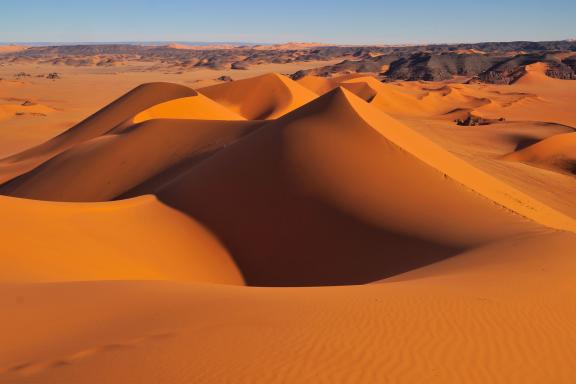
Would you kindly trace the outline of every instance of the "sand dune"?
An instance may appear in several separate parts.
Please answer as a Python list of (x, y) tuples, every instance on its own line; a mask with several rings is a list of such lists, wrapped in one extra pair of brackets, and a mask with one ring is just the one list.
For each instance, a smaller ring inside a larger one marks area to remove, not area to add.
[(492, 102), (487, 98), (480, 98), (462, 94), (459, 90), (447, 85), (436, 88), (427, 88), (421, 87), (417, 92), (395, 84), (383, 83), (371, 75), (353, 74), (329, 78), (325, 78), (314, 76), (306, 76), (297, 81), (317, 94), (323, 94), (339, 86), (348, 90), (385, 112), (394, 116), (436, 117), (444, 115), (460, 108), (473, 109)]
[[(158, 193), (162, 201), (199, 219), (218, 234), (234, 255), (248, 282), (257, 285), (307, 285), (364, 282), (387, 276), (455, 254), (459, 250), (507, 236), (537, 229), (539, 226), (494, 204), (495, 202), (524, 216), (562, 228), (576, 228), (572, 220), (513, 190), (466, 164), (345, 90), (339, 88), (272, 123), (195, 167), (181, 178), (166, 186)], [(233, 225), (243, 217), (251, 217), (251, 226)], [(357, 251), (358, 244), (362, 244), (362, 252)]]
[(353, 79), (358, 77), (363, 78), (368, 76), (364, 74), (349, 74), (345, 75), (342, 75), (330, 78), (318, 76), (311, 75), (307, 75), (296, 81), (318, 95), (322, 95), (330, 91), (341, 84), (344, 81)]
[(285, 76), (274, 74), (267, 74), (261, 76), (212, 86), (201, 89), (198, 91), (247, 119), (253, 120), (262, 119), (275, 119), (301, 106), (314, 99), (316, 95)]
[(576, 172), (576, 133), (572, 132), (553, 136), (545, 139), (539, 142), (509, 154), (503, 157), (504, 160), (515, 161), (531, 164), (545, 168), (572, 173)]
[(191, 89), (180, 85), (164, 83), (149, 83), (138, 87), (70, 129), (47, 142), (0, 161), (0, 181), (6, 181), (22, 174), (34, 168), (43, 162), (73, 146), (106, 133), (143, 110), (160, 103), (173, 99), (193, 96), (198, 94)]
[(224, 120), (245, 120), (244, 118), (229, 110), (201, 94), (198, 94), (194, 96), (176, 99), (157, 104), (137, 114), (122, 125), (128, 125), (140, 123), (152, 119), (166, 118), (171, 119)]
[(82, 143), (56, 156), (32, 171), (0, 187), (2, 193), (14, 196), (55, 201), (103, 201), (113, 199), (141, 185), (140, 193), (150, 193), (157, 182), (163, 182), (209, 155), (236, 140), (258, 126), (258, 122), (247, 122), (156, 119), (134, 125), (116, 134), (105, 135)]
[(196, 281), (241, 284), (242, 278), (225, 248), (200, 224), (176, 211), (165, 206), (151, 196), (118, 202), (81, 204), (40, 202), (1, 196), (0, 209), (5, 223), (9, 223), (0, 232), (0, 240), (3, 249), (0, 261), (0, 282), (29, 282), (130, 279)]
[[(576, 205), (574, 201), (574, 109), (575, 83), (546, 77), (546, 66), (534, 65), (513, 86), (450, 82), (382, 82), (363, 73), (329, 78), (306, 76), (296, 81), (273, 73), (195, 90), (174, 84), (158, 83), (141, 86), (50, 141), (0, 161), (0, 194), (23, 197), (0, 196), (0, 288), (1, 314), (0, 383), (54, 384), (99, 383), (381, 383), (574, 383), (572, 361), (576, 351), (576, 285)], [(459, 126), (452, 120), (472, 114), (491, 120), (488, 126)]]
[(561, 80), (548, 77), (545, 73), (547, 65), (543, 63), (537, 63), (526, 66), (526, 74), (513, 84), (507, 87), (497, 86), (473, 88), (473, 92), (479, 93), (486, 90), (505, 93), (524, 94), (524, 97), (518, 98), (517, 102), (494, 103), (483, 106), (477, 109), (478, 114), (488, 117), (504, 117), (509, 120), (527, 120), (552, 122), (576, 127), (576, 113), (574, 112), (572, 100), (576, 97), (576, 81)]

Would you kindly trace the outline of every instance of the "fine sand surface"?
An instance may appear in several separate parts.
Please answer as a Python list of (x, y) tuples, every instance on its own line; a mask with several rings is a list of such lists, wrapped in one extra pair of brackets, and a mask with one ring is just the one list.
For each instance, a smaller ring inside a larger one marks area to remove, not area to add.
[[(99, 383), (183, 384), (188, 383), (573, 383), (576, 379), (576, 284), (575, 130), (576, 112), (570, 108), (576, 95), (576, 82), (547, 78), (545, 65), (535, 64), (512, 86), (460, 82), (382, 82), (363, 73), (327, 78), (307, 76), (295, 81), (279, 73), (253, 73), (231, 82), (214, 80), (214, 72), (200, 81), (170, 81), (173, 74), (158, 75), (152, 82), (144, 73), (104, 74), (70, 73), (75, 82), (92, 79), (96, 88), (91, 103), (75, 107), (61, 103), (72, 81), (22, 78), (0, 81), (0, 120), (0, 135), (8, 137), (0, 167), (0, 206), (4, 225), (0, 230), (0, 294), (2, 322), (0, 329), (0, 383), (54, 384)], [(56, 119), (60, 113), (73, 120), (64, 128), (46, 128), (27, 138), (16, 130), (33, 126), (34, 119)], [(119, 78), (115, 93), (97, 87), (96, 76)], [(21, 108), (51, 108), (41, 116), (16, 114)], [(53, 87), (53, 101), (44, 92)]]

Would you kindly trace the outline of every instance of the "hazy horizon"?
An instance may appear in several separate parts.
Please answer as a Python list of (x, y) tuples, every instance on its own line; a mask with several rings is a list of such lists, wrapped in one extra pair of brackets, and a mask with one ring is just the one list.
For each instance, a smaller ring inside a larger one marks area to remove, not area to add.
[(40, 42), (64, 43), (125, 42), (254, 42), (264, 44), (300, 41), (352, 45), (387, 44), (434, 44), (468, 42), (513, 41), (541, 41), (562, 40), (576, 36), (576, 28), (572, 20), (576, 10), (576, 2), (558, 1), (551, 5), (542, 1), (510, 1), (505, 3), (492, 0), (484, 1), (481, 6), (453, 1), (433, 2), (417, 1), (409, 3), (361, 0), (346, 8), (337, 2), (307, 2), (296, 0), (284, 7), (258, 0), (248, 0), (242, 3), (226, 0), (217, 4), (209, 2), (191, 4), (182, 0), (150, 0), (115, 2), (108, 0), (93, 3), (59, 0), (50, 3), (34, 0), (23, 3), (15, 2), (3, 5), (2, 29), (0, 41), (11, 43)]

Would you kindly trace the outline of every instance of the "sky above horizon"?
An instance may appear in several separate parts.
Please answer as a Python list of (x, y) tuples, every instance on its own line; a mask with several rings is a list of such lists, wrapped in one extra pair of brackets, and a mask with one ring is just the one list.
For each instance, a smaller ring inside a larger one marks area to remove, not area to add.
[(303, 41), (342, 44), (400, 44), (530, 40), (534, 41), (557, 40), (576, 37), (576, 1), (492, 0), (468, 2), (448, 0), (426, 1), (383, 1), (361, 0), (343, 2), (339, 0), (327, 1), (293, 0), (280, 3), (274, 1), (250, 0), (191, 1), (181, 0), (100, 0), (96, 1), (68, 0), (55, 0), (49, 1), (28, 0), (9, 2), (0, 6), (0, 42), (83, 42), (144, 41), (221, 41), (270, 43), (293, 41)]

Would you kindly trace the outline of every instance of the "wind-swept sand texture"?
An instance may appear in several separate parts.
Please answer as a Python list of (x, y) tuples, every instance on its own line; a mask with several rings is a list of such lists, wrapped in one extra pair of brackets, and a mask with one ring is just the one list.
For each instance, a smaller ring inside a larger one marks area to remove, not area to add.
[[(20, 384), (133, 383), (153, 384), (216, 383), (465, 383), (572, 384), (575, 380), (576, 324), (576, 208), (572, 148), (576, 116), (567, 108), (575, 94), (572, 81), (547, 78), (545, 65), (536, 64), (512, 86), (456, 82), (382, 82), (363, 73), (329, 78), (306, 76), (296, 82), (276, 73), (195, 90), (177, 84), (150, 84), (140, 87), (48, 142), (0, 161), (1, 194), (25, 197), (0, 196), (0, 210), (5, 225), (0, 231), (0, 295), (2, 322), (0, 329), (0, 383)], [(29, 98), (40, 105), (55, 106), (49, 99)]]
[(201, 89), (198, 91), (244, 117), (251, 120), (275, 119), (313, 100), (316, 95), (287, 77), (272, 73), (253, 78), (216, 85)]
[(387, 380), (399, 383), (539, 383), (546, 382), (570, 384), (575, 376), (571, 362), (575, 351), (575, 290), (572, 282), (576, 267), (571, 249), (574, 245), (574, 235), (546, 234), (469, 252), (440, 263), (374, 285), (318, 288), (240, 288), (155, 282), (95, 282), (40, 285), (5, 285), (0, 288), (0, 297), (5, 304), (1, 334), (6, 346), (0, 351), (2, 377), (12, 383), (171, 383), (208, 382), (272, 383), (279, 382), (373, 383)]

